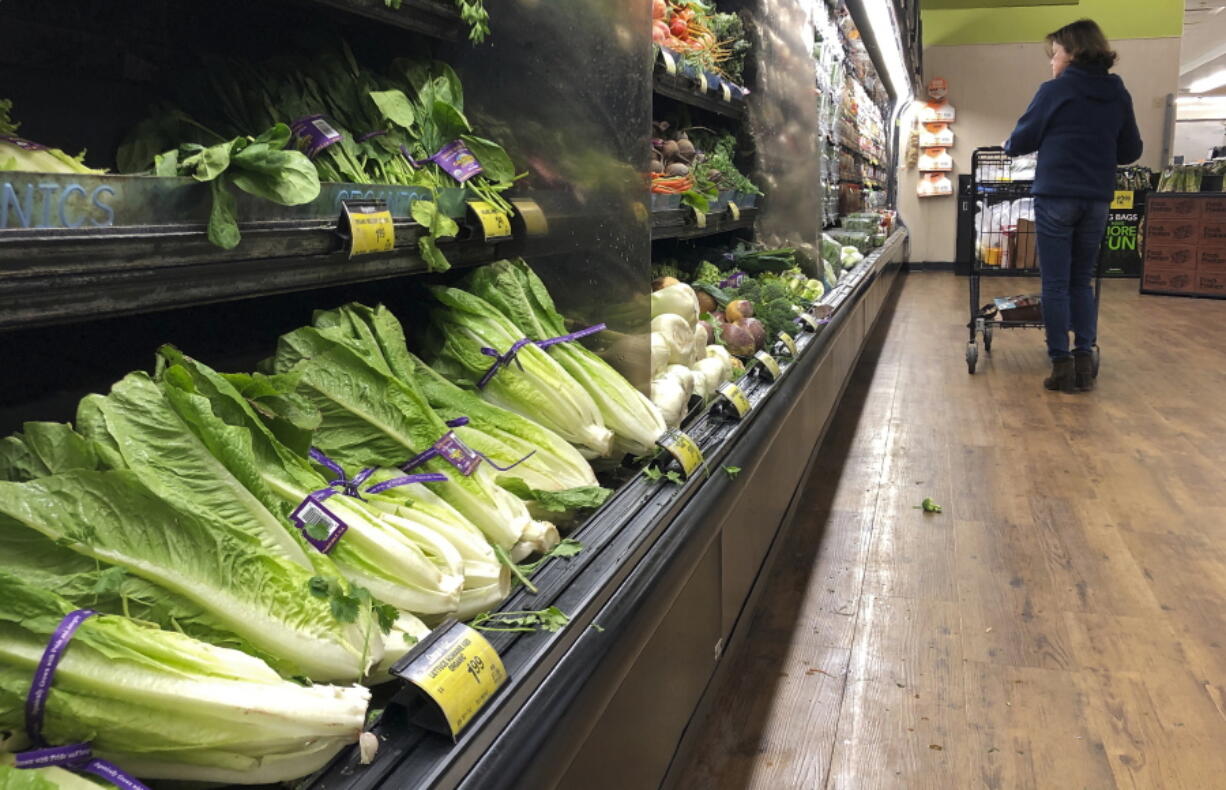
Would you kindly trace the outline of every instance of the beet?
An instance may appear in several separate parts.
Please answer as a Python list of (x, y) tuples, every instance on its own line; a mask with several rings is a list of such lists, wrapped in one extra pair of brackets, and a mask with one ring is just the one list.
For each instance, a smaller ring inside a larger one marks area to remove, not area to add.
[(739, 299), (728, 303), (725, 310), (727, 320), (734, 322), (739, 321), (740, 319), (753, 317), (754, 313), (753, 304), (747, 300)]
[(755, 318), (745, 318), (735, 323), (743, 326), (750, 332), (754, 339), (757, 351), (765, 348), (767, 332), (763, 323), (759, 320)]
[(755, 339), (751, 331), (744, 326), (734, 323), (725, 323), (722, 327), (722, 339), (729, 352), (736, 356), (748, 357), (752, 355), (756, 349)]

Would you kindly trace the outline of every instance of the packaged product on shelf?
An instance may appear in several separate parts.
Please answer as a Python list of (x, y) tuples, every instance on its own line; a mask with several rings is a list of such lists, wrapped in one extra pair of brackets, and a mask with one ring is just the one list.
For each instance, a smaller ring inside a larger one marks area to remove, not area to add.
[(922, 125), (919, 135), (919, 145), (924, 148), (948, 148), (953, 146), (955, 138), (952, 130), (948, 124), (942, 123), (931, 123)]
[(921, 172), (950, 172), (953, 168), (953, 161), (952, 157), (945, 148), (929, 148), (924, 150), (919, 158), (918, 167)]
[(948, 173), (934, 172), (932, 173), (924, 173), (917, 186), (917, 193), (919, 197), (949, 196), (953, 194), (953, 184)]

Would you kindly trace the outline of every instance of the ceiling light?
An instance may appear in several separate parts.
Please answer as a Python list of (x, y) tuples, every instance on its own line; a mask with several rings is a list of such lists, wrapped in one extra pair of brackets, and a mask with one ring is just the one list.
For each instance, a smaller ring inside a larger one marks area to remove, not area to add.
[(906, 65), (902, 49), (903, 43), (893, 15), (893, 3), (871, 0), (864, 4), (868, 14), (868, 20), (873, 36), (886, 67), (888, 80), (900, 105), (910, 99), (913, 95), (912, 84)]

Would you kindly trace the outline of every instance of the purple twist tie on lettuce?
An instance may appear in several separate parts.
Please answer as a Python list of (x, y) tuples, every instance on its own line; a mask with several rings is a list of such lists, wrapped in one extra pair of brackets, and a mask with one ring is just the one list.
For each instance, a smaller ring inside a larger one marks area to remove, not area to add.
[(92, 610), (80, 609), (67, 614), (56, 627), (37, 666), (26, 702), (26, 733), (38, 748), (15, 754), (15, 766), (19, 769), (31, 769), (58, 765), (72, 771), (90, 773), (110, 782), (123, 790), (149, 790), (145, 785), (110, 762), (93, 757), (90, 744), (82, 743), (48, 748), (41, 733), (46, 703), (56, 670), (73, 636), (83, 622), (98, 613)]
[[(483, 454), (467, 446), (453, 431), (449, 431), (430, 448), (411, 459), (400, 467), (402, 471), (408, 472), (436, 457), (441, 458), (451, 464), (464, 476), (472, 476), (480, 462), (484, 461), (498, 471), (509, 471), (530, 458), (535, 454), (535, 450), (507, 467), (500, 466)], [(453, 428), (468, 425), (469, 419), (463, 416), (446, 422), (447, 426)]]
[(362, 484), (377, 470), (373, 467), (365, 468), (351, 479), (348, 478), (342, 467), (316, 448), (312, 447), (309, 452), (310, 458), (332, 471), (339, 477), (329, 482), (328, 487), (311, 493), (311, 497), (323, 501), (337, 493), (364, 501), (361, 493), (377, 494), (393, 488), (416, 483), (439, 482), (447, 482), (447, 476), (437, 473), (425, 473), (395, 478), (361, 489)]
[(355, 138), (355, 142), (361, 143), (373, 138), (386, 135), (390, 132), (386, 130), (379, 130), (366, 133)]
[(24, 150), (33, 152), (49, 150), (49, 147), (22, 138), (9, 135), (0, 134), (0, 141), (9, 143)]
[(41, 734), (46, 701), (50, 691), (55, 671), (64, 654), (72, 637), (81, 624), (88, 618), (97, 614), (94, 610), (82, 609), (71, 612), (63, 618), (54, 631), (37, 666), (27, 698), (25, 707), (27, 735), (36, 746), (42, 746), (46, 743)]
[(560, 343), (574, 341), (607, 329), (607, 324), (601, 323), (582, 330), (558, 337), (537, 341), (532, 341), (527, 338), (519, 340), (504, 354), (499, 354), (496, 349), (485, 347), (481, 348), (480, 352), (495, 359), (494, 363), (477, 384), (478, 389), (482, 389), (486, 386), (501, 367), (513, 362), (522, 370), (522, 365), (517, 358), (518, 352), (527, 345), (533, 344), (543, 349)]

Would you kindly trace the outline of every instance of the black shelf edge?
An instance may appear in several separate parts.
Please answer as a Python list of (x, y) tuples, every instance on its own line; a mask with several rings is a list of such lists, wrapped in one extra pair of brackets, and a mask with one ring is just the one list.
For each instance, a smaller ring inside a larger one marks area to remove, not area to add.
[(452, 4), (438, 0), (401, 0), (399, 8), (390, 8), (384, 0), (302, 0), (308, 3), (347, 12), (402, 29), (419, 33), (431, 37), (448, 41), (458, 41), (466, 36), (466, 30), (456, 9)]
[(671, 75), (658, 66), (653, 76), (654, 93), (670, 99), (739, 121), (745, 121), (747, 110), (745, 103), (734, 98), (733, 102), (726, 102), (701, 90), (700, 86), (688, 78), (678, 75)]
[(696, 224), (694, 212), (689, 209), (658, 211), (652, 213), (652, 240), (675, 239), (691, 239), (744, 229), (752, 228), (759, 211), (757, 208), (741, 209), (740, 219), (735, 219), (726, 211), (719, 213), (706, 215), (706, 227), (700, 227)]

